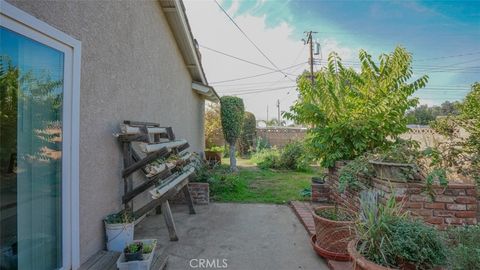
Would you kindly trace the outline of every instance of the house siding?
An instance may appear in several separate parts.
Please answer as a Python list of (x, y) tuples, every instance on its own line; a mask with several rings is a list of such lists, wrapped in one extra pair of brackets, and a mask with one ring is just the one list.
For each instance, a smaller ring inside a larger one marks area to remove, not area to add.
[(111, 133), (118, 131), (118, 126), (124, 119), (157, 122), (164, 126), (173, 126), (177, 138), (187, 138), (193, 151), (202, 151), (204, 142), (203, 128), (204, 100), (191, 89), (191, 78), (158, 1), (44, 1), (40, 0), (20, 1), (6, 0), (11, 4), (81, 41), (82, 51), (80, 114), (80, 241), (81, 263), (85, 262), (92, 255), (105, 247), (103, 219), (106, 215), (120, 210), (123, 187), (120, 173), (123, 163), (119, 145)]

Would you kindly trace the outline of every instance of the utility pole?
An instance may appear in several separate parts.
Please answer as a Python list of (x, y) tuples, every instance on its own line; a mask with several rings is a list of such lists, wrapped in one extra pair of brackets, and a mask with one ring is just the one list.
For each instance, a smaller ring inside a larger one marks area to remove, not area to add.
[(267, 118), (266, 121), (268, 125), (269, 117), (269, 108), (267, 104)]
[(314, 79), (313, 64), (314, 66), (313, 51), (313, 39), (312, 35), (318, 32), (310, 31), (308, 31), (303, 33), (306, 33), (306, 41), (304, 38), (304, 43), (307, 44), (307, 43), (309, 44), (310, 54), (309, 65), (310, 63), (310, 70), (311, 82), (313, 88), (315, 82)]
[(280, 106), (280, 101), (281, 100), (277, 99), (277, 103), (278, 117), (278, 126), (281, 126), (281, 121)]

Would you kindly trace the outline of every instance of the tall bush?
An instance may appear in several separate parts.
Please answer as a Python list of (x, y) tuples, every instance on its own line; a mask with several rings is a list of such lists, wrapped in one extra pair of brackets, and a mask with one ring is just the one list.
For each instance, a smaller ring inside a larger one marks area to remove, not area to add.
[(230, 168), (233, 172), (237, 170), (236, 164), (235, 149), (235, 145), (239, 137), (240, 137), (243, 124), (243, 121), (245, 112), (243, 100), (241, 98), (230, 96), (224, 96), (220, 98), (221, 108), (221, 121), (225, 140), (229, 145), (230, 164)]
[(298, 78), (299, 98), (284, 116), (294, 121), (311, 127), (309, 131), (309, 145), (323, 166), (329, 167), (334, 165), (334, 161), (352, 159), (369, 150), (389, 144), (387, 137), (395, 138), (407, 130), (405, 112), (417, 104), (418, 100), (410, 97), (417, 90), (425, 86), (428, 80), (426, 75), (412, 81), (412, 55), (401, 47), (397, 47), (392, 53), (380, 55), (378, 64), (373, 61), (371, 56), (364, 50), (360, 50), (359, 57), (361, 65), (359, 73), (352, 68), (344, 67), (340, 58), (335, 52), (329, 55), (327, 66), (318, 72), (313, 87), (307, 73)]
[(254, 144), (256, 136), (256, 119), (254, 114), (250, 112), (245, 112), (244, 120), (243, 123), (243, 127), (239, 143), (239, 151), (241, 155), (248, 155), (254, 147)]

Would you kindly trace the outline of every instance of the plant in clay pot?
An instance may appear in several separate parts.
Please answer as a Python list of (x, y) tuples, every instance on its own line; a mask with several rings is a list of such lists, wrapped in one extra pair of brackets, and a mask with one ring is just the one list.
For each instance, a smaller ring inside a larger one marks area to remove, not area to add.
[(347, 245), (353, 236), (354, 213), (344, 208), (336, 206), (322, 206), (315, 208), (312, 214), (314, 220), (316, 233), (312, 238), (312, 244), (316, 252), (321, 256), (329, 259), (346, 261), (350, 259), (347, 250)]
[(143, 243), (141, 242), (133, 242), (125, 247), (124, 251), (125, 255), (125, 259), (127, 262), (132, 261), (138, 261), (143, 260)]
[(348, 245), (348, 252), (352, 258), (355, 270), (392, 269), (437, 269), (446, 264), (447, 250), (439, 232), (417, 220), (412, 220), (407, 213), (401, 210), (401, 206), (397, 204), (394, 197), (389, 198), (384, 206), (378, 203), (378, 193), (370, 191), (366, 192), (362, 192), (360, 198), (360, 210), (359, 217), (355, 225), (357, 239), (351, 241)]

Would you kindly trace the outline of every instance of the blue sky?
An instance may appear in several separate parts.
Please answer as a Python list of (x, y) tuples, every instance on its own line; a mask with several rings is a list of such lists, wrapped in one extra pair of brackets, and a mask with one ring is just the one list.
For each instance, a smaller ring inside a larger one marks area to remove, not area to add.
[[(415, 75), (429, 74), (430, 80), (427, 88), (416, 93), (423, 104), (438, 104), (446, 100), (458, 100), (463, 98), (469, 89), (469, 85), (480, 79), (480, 1), (304, 1), (300, 0), (282, 1), (249, 0), (245, 1), (225, 0), (219, 2), (234, 18), (240, 26), (278, 66), (288, 66), (288, 64), (281, 65), (282, 58), (290, 58), (287, 54), (296, 55), (297, 51), (287, 47), (280, 53), (276, 53), (275, 47), (281, 47), (290, 42), (296, 42), (302, 47), (301, 39), (304, 31), (311, 30), (319, 32), (315, 36), (322, 45), (322, 59), (332, 50), (341, 51), (340, 55), (349, 63), (354, 66), (358, 60), (357, 55), (360, 48), (365, 49), (376, 58), (379, 54), (392, 51), (396, 45), (402, 45), (413, 54)], [(242, 35), (220, 11), (213, 1), (197, 1), (196, 5), (186, 2), (187, 14), (195, 13), (194, 9), (208, 10), (212, 16), (219, 12), (224, 18), (224, 24), (230, 24), (230, 32), (221, 38), (196, 32), (195, 23), (208, 25), (209, 19), (204, 17), (202, 23), (193, 18), (192, 29), (200, 44), (209, 44), (213, 48), (235, 55), (241, 50), (251, 51), (248, 60), (268, 66), (269, 62), (257, 53), (251, 44), (243, 42), (241, 46), (224, 41), (226, 35), (234, 37)], [(285, 41), (278, 40), (274, 46), (263, 40), (261, 32), (276, 31), (276, 35), (281, 35), (280, 27), (288, 29), (283, 31)], [(202, 50), (207, 59), (213, 57), (217, 60), (223, 56)], [(231, 94), (221, 83), (215, 86), (220, 93)], [(220, 78), (213, 74), (209, 74), (207, 66), (207, 77), (214, 77), (213, 82), (234, 77)], [(261, 20), (264, 24), (253, 23), (256, 19)], [(294, 102), (294, 98), (286, 98), (288, 103)], [(248, 79), (234, 82), (248, 83)], [(231, 63), (232, 69), (238, 64)], [(273, 98), (280, 93), (271, 94)]]

